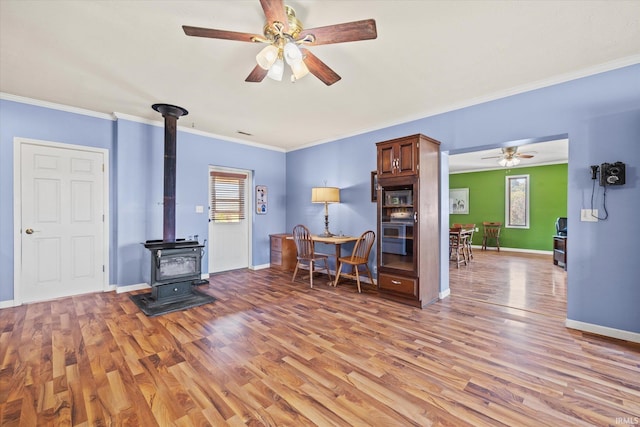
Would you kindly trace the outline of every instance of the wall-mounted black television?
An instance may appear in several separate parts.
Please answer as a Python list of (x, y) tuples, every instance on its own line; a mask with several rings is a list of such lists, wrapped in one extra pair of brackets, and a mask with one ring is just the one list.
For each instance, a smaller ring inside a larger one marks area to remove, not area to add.
[(559, 236), (567, 236), (567, 218), (565, 217), (558, 217), (555, 224), (556, 228), (556, 234)]

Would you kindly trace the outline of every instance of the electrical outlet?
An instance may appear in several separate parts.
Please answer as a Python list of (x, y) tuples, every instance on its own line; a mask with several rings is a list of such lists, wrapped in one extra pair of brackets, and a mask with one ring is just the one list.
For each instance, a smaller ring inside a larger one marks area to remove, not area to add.
[(596, 209), (590, 210), (592, 209), (582, 209), (581, 212), (581, 221), (584, 222), (597, 222), (598, 220), (598, 210)]

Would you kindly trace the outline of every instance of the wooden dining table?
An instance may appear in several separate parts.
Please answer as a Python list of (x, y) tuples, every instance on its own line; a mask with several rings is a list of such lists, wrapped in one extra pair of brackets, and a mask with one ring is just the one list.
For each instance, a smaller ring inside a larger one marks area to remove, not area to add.
[(467, 262), (471, 261), (471, 253), (470, 246), (471, 244), (470, 240), (473, 234), (474, 230), (473, 228), (466, 229), (461, 227), (450, 227), (450, 245), (452, 238), (456, 238), (460, 243), (466, 250), (468, 255), (465, 258)]
[(341, 250), (342, 244), (358, 241), (358, 237), (350, 236), (340, 236), (336, 235), (332, 236), (312, 235), (312, 240), (315, 242), (333, 245), (335, 246), (335, 250), (336, 264), (337, 265), (338, 260), (341, 256)]

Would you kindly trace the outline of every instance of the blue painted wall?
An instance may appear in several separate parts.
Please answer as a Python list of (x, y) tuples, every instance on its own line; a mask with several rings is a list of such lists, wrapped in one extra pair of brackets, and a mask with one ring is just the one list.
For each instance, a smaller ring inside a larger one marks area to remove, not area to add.
[[(287, 154), (287, 195), (287, 229), (299, 222), (307, 223), (317, 232), (322, 230), (322, 209), (310, 203), (310, 187), (324, 183), (347, 189), (343, 204), (330, 206), (331, 229), (353, 234), (375, 227), (375, 208), (368, 200), (369, 172), (375, 168), (375, 142), (417, 133), (422, 133), (441, 141), (443, 154), (441, 168), (443, 188), (448, 189), (448, 154), (499, 145), (511, 141), (567, 134), (569, 138), (568, 201), (568, 224), (571, 234), (568, 246), (568, 319), (627, 331), (640, 332), (640, 264), (634, 256), (637, 239), (628, 237), (640, 234), (637, 215), (640, 210), (640, 64), (469, 107), (321, 145), (295, 151)], [(616, 188), (610, 186), (606, 196), (609, 219), (598, 223), (580, 222), (580, 209), (589, 208), (592, 188), (589, 165), (619, 161), (627, 162), (627, 185)], [(448, 223), (447, 202), (444, 198), (440, 220), (443, 235)], [(444, 264), (441, 268), (441, 291), (448, 289), (448, 270)], [(441, 242), (442, 258), (446, 264), (446, 242)]]

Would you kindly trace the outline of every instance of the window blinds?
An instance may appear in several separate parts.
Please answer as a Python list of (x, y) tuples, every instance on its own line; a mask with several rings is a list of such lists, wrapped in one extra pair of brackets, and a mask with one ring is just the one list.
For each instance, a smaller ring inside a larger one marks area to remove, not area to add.
[(245, 183), (248, 175), (243, 174), (214, 171), (210, 171), (210, 187), (211, 191), (210, 198), (210, 221), (221, 222), (236, 222), (245, 219)]

